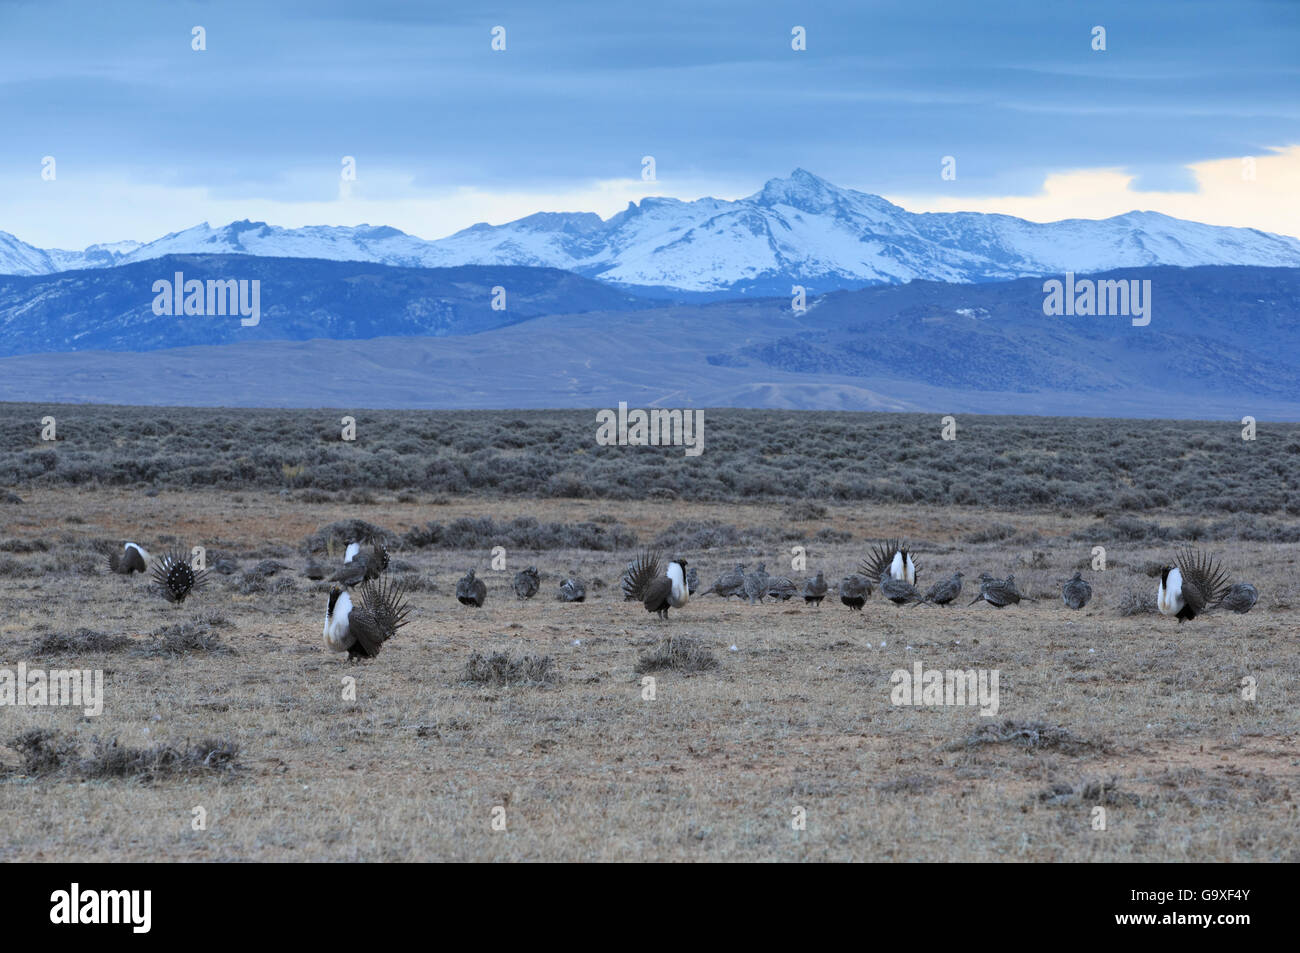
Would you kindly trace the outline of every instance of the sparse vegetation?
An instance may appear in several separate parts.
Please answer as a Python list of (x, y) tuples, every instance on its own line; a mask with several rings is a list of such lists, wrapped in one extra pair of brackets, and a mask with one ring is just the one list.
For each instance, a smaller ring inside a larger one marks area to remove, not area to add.
[(641, 655), (635, 666), (636, 673), (643, 674), (667, 669), (690, 674), (716, 669), (719, 664), (717, 657), (697, 639), (683, 636), (671, 636), (660, 641), (649, 651)]
[[(167, 460), (157, 486), (78, 472), (79, 425), (62, 429), (54, 467), (26, 485), (0, 536), (0, 639), (13, 665), (104, 670), (103, 710), (3, 708), (10, 744), (0, 743), (0, 861), (58, 855), (87, 860), (523, 859), (1274, 860), (1300, 860), (1289, 740), (1300, 730), (1291, 700), (1300, 677), (1295, 569), (1300, 516), (1283, 507), (1240, 513), (1211, 501), (1186, 510), (1184, 486), (1167, 486), (1168, 504), (1125, 510), (1120, 496), (1144, 490), (1147, 471), (1167, 464), (1161, 433), (1190, 435), (1186, 451), (1223, 498), (1252, 493), (1242, 481), (1274, 448), (1217, 444), (1213, 426), (1081, 421), (1069, 447), (1039, 454), (1057, 421), (971, 421), (943, 461), (903, 434), (908, 421), (867, 416), (774, 414), (775, 429), (719, 412), (702, 468), (638, 453), (583, 452), (554, 464), (587, 433), (581, 414), (375, 415), (356, 446), (322, 441), (348, 474), (335, 485), (310, 486), (320, 461), (291, 443), (301, 415), (214, 411), (210, 436), (202, 416), (127, 410), (113, 440), (95, 465)], [(637, 548), (654, 546), (689, 559), (703, 588), (738, 563), (801, 580), (823, 569), (831, 585), (856, 568), (871, 540), (898, 535), (913, 541), (922, 560), (922, 588), (963, 569), (964, 596), (952, 607), (899, 608), (874, 595), (859, 615), (830, 595), (821, 607), (697, 596), (663, 623), (623, 599), (616, 581)], [(328, 584), (302, 576), (309, 559), (333, 572), (349, 538), (386, 541), (392, 578), (407, 581), (412, 619), (374, 660), (352, 664), (320, 641)], [(1209, 613), (1183, 626), (1152, 611), (1158, 569), (1188, 539), (1215, 552), (1235, 579), (1257, 585), (1260, 601), (1249, 614)], [(890, 673), (922, 660), (927, 668), (1000, 670), (1001, 710), (989, 719), (969, 708), (892, 706)], [(104, 555), (129, 537), (155, 552), (202, 543), (214, 574), (207, 588), (180, 607), (164, 602), (146, 578), (109, 574)], [(1006, 488), (1049, 472), (1069, 497), (1033, 505), (947, 499), (965, 486), (1016, 502)], [(1002, 611), (967, 606), (982, 571), (1015, 575), (1028, 600)], [(454, 583), (471, 567), (488, 583), (485, 608), (469, 612), (454, 602)], [(1077, 569), (1094, 585), (1094, 599), (1079, 613), (1061, 606), (1060, 584)], [(183, 810), (197, 803), (213, 809), (218, 837), (189, 833)], [(541, 570), (542, 592), (521, 603), (510, 583), (529, 564)], [(555, 601), (557, 585), (572, 573), (588, 583), (583, 605)], [(280, 458), (261, 475), (256, 448), (284, 429)], [(483, 817), (489, 805), (508, 804), (510, 837), (492, 833)], [(1111, 814), (1104, 839), (1087, 830), (1088, 808), (1103, 803)], [(1129, 453), (1122, 478), (1094, 460), (1112, 451)], [(808, 808), (808, 831), (789, 837), (791, 806)], [(1255, 477), (1265, 491), (1294, 492), (1277, 472)], [(284, 460), (303, 465), (302, 486), (285, 488)], [(439, 468), (454, 465), (473, 489), (454, 490)], [(657, 699), (643, 698), (642, 672), (657, 675)], [(807, 572), (790, 569), (794, 545), (803, 546)], [(1260, 687), (1254, 702), (1241, 697), (1245, 675)], [(381, 429), (391, 423), (409, 438), (398, 445)], [(505, 547), (506, 569), (492, 566), (494, 546)], [(1105, 546), (1106, 569), (1093, 567), (1095, 545)], [(977, 429), (985, 446), (961, 449)]]
[(135, 640), (121, 634), (109, 634), (82, 627), (72, 632), (59, 632), (40, 636), (32, 642), (32, 651), (35, 656), (60, 655), (80, 655), (115, 652), (131, 646)]
[(1146, 614), (1158, 614), (1158, 609), (1155, 594), (1150, 587), (1138, 588), (1129, 587), (1125, 590), (1119, 601), (1117, 606), (1119, 614), (1124, 617)]
[(233, 654), (234, 650), (222, 643), (220, 636), (213, 632), (210, 624), (198, 621), (186, 621), (165, 626), (153, 633), (151, 639), (141, 644), (138, 650), (140, 654), (148, 656), (179, 656), (197, 652), (206, 653)]
[(147, 783), (171, 777), (204, 774), (230, 774), (240, 768), (236, 760), (240, 747), (231, 741), (207, 739), (194, 744), (186, 743), (182, 745), (161, 744), (143, 748), (121, 745), (116, 738), (106, 741), (95, 740), (90, 755), (80, 762), (78, 770), (81, 777), (88, 780), (103, 779), (133, 780)]
[(543, 524), (531, 517), (521, 517), (499, 523), (489, 516), (475, 519), (463, 518), (452, 521), (449, 525), (430, 523), (406, 533), (402, 541), (413, 548), (471, 549), (498, 546), (530, 550), (579, 549), (602, 551), (633, 547), (637, 542), (636, 535), (619, 526), (610, 527), (589, 522), (575, 524), (553, 523)]
[(1037, 722), (1025, 722), (1009, 719), (998, 723), (987, 723), (981, 725), (967, 737), (951, 746), (955, 748), (1007, 744), (1031, 750), (1050, 750), (1073, 754), (1105, 747), (1100, 743), (1079, 738), (1063, 726)]
[(1237, 423), (965, 416), (959, 441), (937, 441), (933, 417), (915, 414), (709, 410), (705, 467), (676, 448), (624, 450), (594, 446), (595, 418), (591, 411), (375, 411), (358, 413), (358, 441), (341, 444), (333, 412), (298, 410), (237, 410), (71, 406), (61, 412), (58, 447), (40, 447), (27, 438), (43, 407), (9, 403), (0, 417), (0, 486), (78, 486), (286, 490), (306, 502), (338, 501), (365, 506), (385, 490), (435, 499), (441, 495), (628, 500), (656, 496), (722, 503), (737, 499), (787, 501), (789, 520), (818, 519), (816, 507), (835, 502), (1100, 511), (1114, 515), (1116, 538), (1147, 530), (1139, 517), (1153, 509), (1300, 516), (1300, 487), (1292, 477), (1300, 424), (1268, 423), (1244, 452)]
[(43, 778), (61, 775), (85, 781), (112, 779), (149, 783), (167, 778), (205, 774), (230, 774), (238, 770), (238, 745), (228, 740), (208, 740), (180, 745), (160, 744), (144, 748), (136, 748), (120, 744), (117, 739), (107, 740), (93, 739), (89, 753), (82, 757), (77, 739), (49, 729), (32, 729), (10, 740), (7, 746), (18, 752), (19, 762), (0, 772), (34, 778)]
[(487, 654), (475, 651), (467, 661), (463, 674), (464, 681), (491, 685), (549, 685), (559, 681), (554, 660), (551, 656), (516, 655), (508, 651), (498, 651)]

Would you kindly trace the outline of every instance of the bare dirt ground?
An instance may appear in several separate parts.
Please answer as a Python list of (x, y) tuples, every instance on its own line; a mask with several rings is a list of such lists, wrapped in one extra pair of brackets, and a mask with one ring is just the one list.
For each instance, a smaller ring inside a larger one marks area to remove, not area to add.
[[(274, 492), (25, 489), (23, 505), (4, 509), (5, 572), (0, 575), (0, 667), (103, 668), (105, 711), (96, 718), (65, 708), (0, 708), (0, 860), (842, 860), (1205, 861), (1300, 860), (1299, 598), (1296, 543), (1209, 543), (1235, 577), (1257, 585), (1261, 602), (1249, 615), (1211, 614), (1182, 625), (1154, 614), (1120, 615), (1126, 589), (1155, 589), (1142, 567), (1172, 555), (1173, 544), (1108, 545), (1108, 571), (1087, 572), (1097, 594), (1085, 611), (1069, 612), (1059, 600), (1060, 581), (1089, 561), (1091, 545), (1069, 538), (1093, 517), (912, 506), (828, 506), (827, 516), (792, 524), (775, 505), (452, 499), (309, 504)], [(685, 554), (706, 585), (738, 560), (802, 578), (824, 568), (832, 584), (853, 568), (876, 536), (917, 539), (924, 586), (959, 568), (968, 574), (960, 607), (896, 607), (875, 594), (861, 614), (847, 611), (832, 594), (821, 608), (698, 597), (664, 624), (617, 594), (617, 579), (631, 552), (508, 552), (508, 572), (491, 572), (489, 551), (395, 551), (420, 577), (410, 622), (375, 660), (353, 665), (321, 644), (326, 584), (302, 578), (301, 539), (331, 521), (357, 517), (398, 531), (433, 520), (485, 516), (577, 522), (612, 516), (648, 540), (674, 519), (715, 519), (752, 531), (753, 544)], [(196, 599), (174, 608), (141, 580), (75, 569), (93, 538), (136, 539), (154, 549), (161, 534), (235, 554), (243, 571), (268, 555), (290, 566), (261, 587), (219, 574)], [(238, 744), (237, 771), (85, 778), (75, 768), (34, 775), (9, 741), (34, 728), (53, 729), (88, 753), (97, 738), (139, 748), (215, 738)], [(927, 668), (997, 669), (1001, 698), (994, 718), (960, 706), (902, 707), (891, 703), (890, 673), (919, 661)], [(555, 683), (494, 685), (465, 680), (466, 661), (475, 650), (552, 656)], [(719, 660), (708, 672), (656, 671), (655, 700), (645, 700), (637, 661), (666, 635), (695, 638)], [(218, 645), (169, 655), (140, 652), (164, 626), (187, 621), (212, 630)], [(1015, 576), (1031, 601), (999, 611), (984, 603), (968, 608), (982, 570)], [(85, 628), (133, 640), (109, 652), (40, 649), (41, 639)], [(454, 582), (472, 565), (489, 584), (487, 606), (477, 611), (455, 603)], [(569, 570), (605, 583), (581, 606), (555, 602), (555, 588)], [(853, 534), (846, 543), (807, 543), (807, 573), (790, 572), (790, 548), (827, 526)], [(514, 571), (532, 563), (543, 572), (541, 594), (521, 604), (509, 586)], [(1042, 542), (964, 542), (990, 523), (1041, 534)], [(991, 742), (978, 733), (992, 723), (1010, 740)], [(345, 678), (355, 678), (356, 701), (343, 700)], [(1245, 677), (1258, 685), (1254, 701), (1241, 697)], [(196, 807), (206, 812), (206, 830), (192, 829)], [(1015, 731), (1038, 723), (1037, 744)], [(1105, 830), (1093, 829), (1096, 807), (1105, 807)]]

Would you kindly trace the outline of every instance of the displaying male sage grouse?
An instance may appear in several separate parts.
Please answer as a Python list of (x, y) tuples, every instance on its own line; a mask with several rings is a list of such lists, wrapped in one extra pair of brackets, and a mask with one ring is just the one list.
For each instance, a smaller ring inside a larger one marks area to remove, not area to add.
[(634, 559), (629, 561), (624, 570), (619, 582), (619, 586), (624, 595), (624, 601), (635, 601), (636, 597), (631, 592), (631, 579), (636, 569), (637, 561)]
[(867, 557), (862, 560), (858, 568), (858, 573), (865, 576), (878, 586), (888, 577), (907, 583), (912, 586), (916, 586), (919, 566), (907, 543), (896, 539), (891, 539), (878, 542)]
[(1222, 608), (1241, 614), (1247, 613), (1257, 603), (1258, 595), (1257, 588), (1248, 583), (1237, 583), (1230, 588), (1220, 604)]
[(481, 608), (486, 598), (486, 585), (481, 579), (477, 579), (474, 570), (470, 569), (467, 573), (458, 583), (456, 589), (456, 598), (462, 604)]
[(140, 546), (132, 542), (125, 542), (121, 553), (110, 553), (108, 557), (109, 567), (111, 571), (118, 574), (129, 575), (137, 572), (142, 573), (146, 572), (150, 559), (149, 553)]
[(1076, 572), (1071, 579), (1064, 584), (1062, 591), (1062, 598), (1065, 605), (1069, 608), (1075, 610), (1082, 609), (1088, 602), (1092, 595), (1092, 588), (1088, 582), (1082, 579), (1081, 572)]
[(153, 561), (153, 579), (165, 598), (170, 602), (180, 604), (192, 593), (203, 588), (207, 581), (208, 573), (207, 569), (195, 571), (179, 552), (170, 552)]
[(641, 552), (633, 563), (631, 569), (623, 581), (624, 594), (643, 602), (647, 611), (655, 613), (662, 619), (666, 619), (670, 608), (682, 608), (689, 600), (689, 592), (685, 579), (687, 563), (683, 558), (670, 561), (664, 569), (661, 565), (660, 553)]
[(1184, 549), (1177, 554), (1175, 565), (1163, 567), (1157, 593), (1157, 607), (1162, 614), (1176, 616), (1181, 623), (1219, 605), (1229, 590), (1229, 584), (1226, 574), (1213, 558), (1199, 551)]
[(570, 603), (581, 603), (585, 601), (586, 591), (585, 583), (575, 574), (567, 578), (561, 583), (557, 596), (558, 601)]
[(345, 552), (344, 566), (329, 579), (333, 582), (338, 582), (347, 587), (355, 586), (365, 581), (374, 580), (389, 567), (389, 555), (382, 543), (363, 548), (358, 542), (350, 542)]
[(827, 593), (828, 587), (822, 571), (818, 571), (815, 577), (806, 581), (802, 594), (806, 604), (814, 604), (819, 607)]
[(530, 566), (514, 576), (513, 586), (518, 598), (522, 600), (527, 600), (536, 594), (539, 589), (540, 575), (535, 566)]
[(1013, 575), (1009, 575), (1004, 579), (997, 579), (987, 574), (981, 574), (981, 592), (969, 605), (973, 605), (982, 600), (999, 609), (1010, 605), (1019, 603), (1023, 597), (1016, 587)]
[(853, 574), (841, 580), (838, 588), (841, 601), (844, 605), (855, 611), (860, 611), (871, 593), (873, 588), (870, 580), (865, 575)]
[(359, 589), (359, 605), (355, 605), (349, 592), (337, 583), (331, 587), (323, 633), (326, 645), (333, 651), (347, 651), (350, 660), (375, 657), (383, 644), (408, 622), (409, 605), (404, 598), (404, 584), (383, 579), (378, 582), (365, 581)]

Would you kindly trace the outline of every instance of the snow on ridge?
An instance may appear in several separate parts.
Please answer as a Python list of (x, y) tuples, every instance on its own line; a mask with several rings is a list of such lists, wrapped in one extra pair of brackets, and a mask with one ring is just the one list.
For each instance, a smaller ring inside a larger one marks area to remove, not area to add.
[(665, 286), (690, 291), (723, 291), (761, 279), (803, 281), (819, 291), (837, 285), (922, 279), (959, 282), (1156, 265), (1228, 264), (1300, 267), (1300, 240), (1252, 229), (1205, 225), (1151, 212), (1134, 211), (1107, 219), (1036, 223), (1006, 215), (979, 213), (911, 213), (876, 195), (838, 187), (798, 168), (787, 178), (769, 180), (756, 194), (736, 200), (648, 197), (603, 220), (593, 213), (537, 213), (500, 226), (477, 224), (440, 240), (427, 241), (388, 226), (310, 226), (292, 229), (244, 220), (216, 228), (205, 222), (145, 244), (122, 242), (94, 245), (81, 252), (38, 249), (0, 231), (0, 274), (32, 275), (145, 261), (171, 254), (232, 254), (372, 262), (410, 267), (441, 267), (468, 264), (549, 266), (624, 284)]

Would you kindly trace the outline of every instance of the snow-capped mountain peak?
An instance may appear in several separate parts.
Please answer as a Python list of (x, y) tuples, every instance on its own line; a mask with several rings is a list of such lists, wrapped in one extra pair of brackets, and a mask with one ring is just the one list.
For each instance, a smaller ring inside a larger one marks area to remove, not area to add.
[(214, 228), (206, 222), (140, 246), (132, 241), (93, 246), (81, 252), (38, 249), (0, 231), (0, 274), (33, 275), (146, 261), (169, 254), (226, 254), (369, 261), (414, 268), (490, 264), (557, 267), (611, 282), (703, 292), (752, 292), (788, 294), (793, 282), (817, 291), (920, 279), (966, 282), (1158, 265), (1229, 264), (1300, 267), (1300, 240), (1252, 229), (1209, 226), (1148, 211), (1134, 211), (1109, 219), (1036, 223), (1006, 215), (975, 213), (911, 213), (877, 195), (841, 188), (802, 168), (770, 180), (755, 194), (736, 200), (647, 197), (606, 219), (590, 212), (539, 212), (500, 226), (479, 223), (440, 240), (426, 241), (388, 226), (312, 226), (291, 229), (245, 220)]

